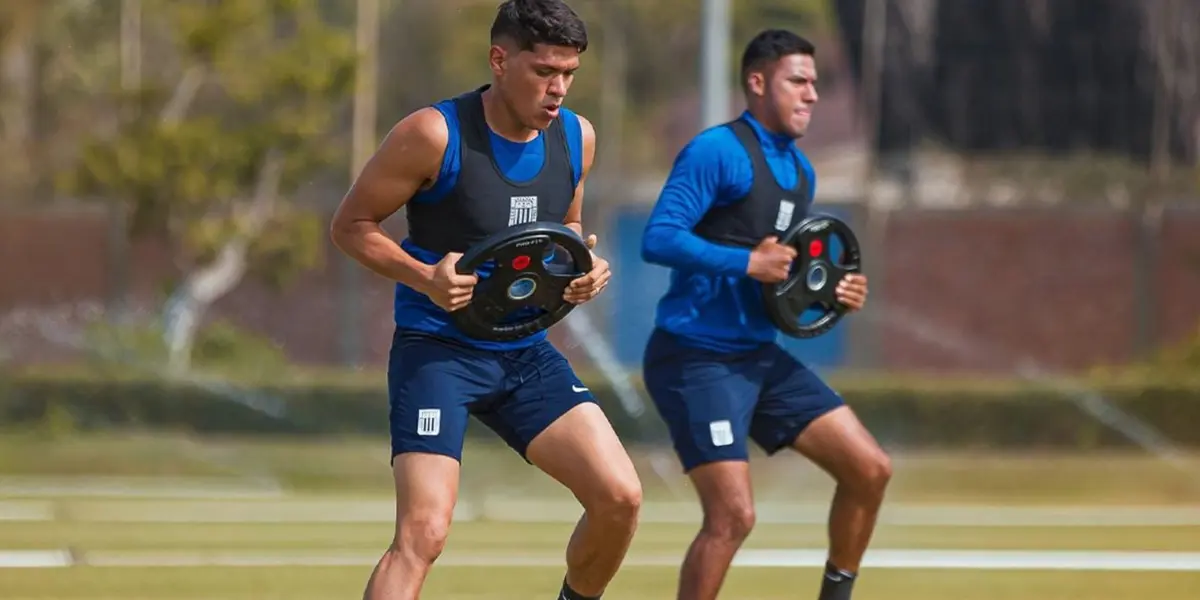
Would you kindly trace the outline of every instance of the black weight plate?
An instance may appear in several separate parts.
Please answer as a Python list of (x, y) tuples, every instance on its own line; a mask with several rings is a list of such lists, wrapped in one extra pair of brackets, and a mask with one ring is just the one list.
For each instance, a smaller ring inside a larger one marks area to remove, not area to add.
[[(780, 243), (791, 246), (798, 251), (789, 278), (783, 282), (762, 285), (766, 310), (771, 320), (782, 333), (795, 338), (812, 338), (830, 331), (846, 313), (844, 305), (837, 301), (835, 289), (845, 274), (861, 272), (861, 249), (856, 236), (846, 222), (832, 216), (819, 214), (808, 217), (788, 230), (780, 239)], [(842, 250), (840, 259), (836, 261), (829, 250), (833, 236), (841, 240)], [(824, 312), (812, 323), (801, 323), (802, 314), (814, 308)]]
[[(507, 341), (524, 338), (546, 329), (566, 317), (576, 306), (561, 299), (570, 282), (592, 270), (591, 252), (577, 233), (561, 224), (548, 222), (535, 222), (509, 228), (488, 237), (473, 246), (456, 262), (455, 269), (461, 274), (472, 274), (489, 262), (494, 263), (491, 273), (477, 282), (471, 302), (465, 307), (450, 313), (458, 328), (471, 337), (494, 341)], [(550, 265), (545, 262), (546, 253), (556, 246), (567, 251), (564, 258), (558, 252)]]

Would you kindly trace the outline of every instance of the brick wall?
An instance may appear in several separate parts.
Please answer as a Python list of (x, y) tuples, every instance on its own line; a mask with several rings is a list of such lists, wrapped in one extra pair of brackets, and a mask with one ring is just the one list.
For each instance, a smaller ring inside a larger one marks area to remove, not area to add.
[[(886, 307), (880, 320), (885, 332), (881, 337), (883, 363), (896, 368), (1008, 370), (1025, 360), (1047, 368), (1072, 370), (1096, 365), (1126, 362), (1136, 357), (1138, 322), (1138, 224), (1126, 214), (1108, 210), (1025, 210), (1017, 211), (919, 211), (896, 213), (885, 233), (884, 288)], [(1147, 275), (1152, 343), (1157, 344), (1177, 342), (1200, 326), (1200, 212), (1169, 211), (1160, 231), (1152, 237), (1158, 258)]]
[[(883, 366), (906, 369), (1011, 371), (1012, 365), (1026, 358), (1049, 368), (1070, 369), (1127, 361), (1134, 355), (1138, 304), (1134, 293), (1138, 230), (1127, 214), (1104, 210), (909, 211), (894, 213), (883, 236), (887, 255), (869, 260), (881, 271), (881, 304), (871, 322)], [(0, 333), (21, 362), (69, 360), (75, 353), (61, 335), (78, 329), (111, 291), (113, 274), (109, 272), (106, 226), (103, 215), (72, 213), (0, 214)], [(272, 337), (296, 360), (308, 363), (335, 363), (339, 357), (338, 275), (332, 248), (327, 248), (327, 264), (277, 293), (248, 281), (216, 304), (211, 316), (228, 318)], [(1154, 239), (1157, 259), (1148, 278), (1155, 342), (1174, 342), (1195, 331), (1200, 321), (1200, 211), (1170, 210)], [(162, 289), (174, 270), (162, 243), (140, 242), (133, 247), (129, 271), (134, 304), (147, 314), (158, 309)], [(369, 364), (383, 364), (390, 339), (391, 285), (368, 273), (362, 305), (364, 355)]]

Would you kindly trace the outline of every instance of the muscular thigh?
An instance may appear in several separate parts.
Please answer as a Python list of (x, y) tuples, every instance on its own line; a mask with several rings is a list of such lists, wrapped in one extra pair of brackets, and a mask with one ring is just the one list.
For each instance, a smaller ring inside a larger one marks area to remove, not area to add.
[(398, 331), (394, 338), (389, 360), (389, 418), (393, 456), (414, 452), (442, 455), (461, 461), (463, 440), (468, 418), (468, 405), (501, 394), (505, 372), (491, 353), (432, 336)]
[(771, 366), (767, 373), (762, 391), (752, 419), (750, 435), (765, 452), (772, 454), (792, 445), (802, 432), (815, 420), (839, 407), (844, 405), (843, 399), (817, 375), (779, 346), (774, 346), (769, 350)]
[(630, 508), (640, 504), (641, 494), (640, 481), (631, 460), (599, 405), (592, 402), (585, 402), (574, 406), (535, 437), (527, 447), (527, 460), (569, 489), (586, 508), (622, 507)]
[(544, 340), (524, 349), (503, 353), (501, 359), (505, 372), (501, 395), (471, 405), (471, 413), (501, 437), (514, 450), (525, 458), (530, 443), (553, 423), (580, 404), (595, 403), (592, 393), (578, 377), (565, 357), (548, 341)]

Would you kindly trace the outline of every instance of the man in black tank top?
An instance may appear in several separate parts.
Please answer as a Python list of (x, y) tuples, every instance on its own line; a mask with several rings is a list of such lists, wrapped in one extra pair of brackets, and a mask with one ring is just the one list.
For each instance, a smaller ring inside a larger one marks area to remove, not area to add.
[[(343, 200), (330, 229), (336, 246), (375, 272), (396, 282), (396, 329), (388, 368), (393, 472), (398, 493), (395, 538), (368, 581), (364, 600), (414, 600), (446, 541), (457, 494), (464, 431), (470, 414), (481, 420), (524, 458), (567, 487), (583, 506), (584, 515), (566, 547), (566, 573), (556, 598), (571, 600), (600, 598), (624, 558), (636, 525), (642, 492), (635, 468), (599, 406), (563, 356), (540, 334), (510, 342), (475, 341), (457, 331), (447, 313), (468, 304), (476, 278), (455, 273), (454, 264), (464, 251), (488, 235), (531, 220), (562, 222), (581, 234), (582, 184), (594, 156), (595, 134), (590, 124), (561, 105), (588, 42), (584, 23), (562, 0), (509, 0), (500, 5), (491, 33), (492, 84), (410, 114), (394, 127)], [(609, 281), (607, 261), (594, 256), (594, 271), (573, 281), (563, 298), (577, 304), (593, 299)], [(398, 246), (382, 229), (379, 223), (406, 206), (410, 236)], [(520, 158), (541, 158), (539, 167), (528, 172), (499, 163), (497, 148), (518, 152)]]

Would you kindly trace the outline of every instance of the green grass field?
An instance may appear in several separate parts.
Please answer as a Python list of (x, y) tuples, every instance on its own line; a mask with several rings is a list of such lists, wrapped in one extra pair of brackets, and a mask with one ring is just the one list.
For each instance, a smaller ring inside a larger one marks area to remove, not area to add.
[[(181, 436), (121, 435), (90, 435), (47, 438), (26, 434), (0, 433), (0, 476), (82, 476), (193, 477), (229, 480), (268, 478), (288, 489), (309, 493), (391, 493), (387, 439), (300, 440), (294, 439), (200, 439)], [(1045, 455), (988, 455), (957, 452), (938, 455), (894, 454), (895, 476), (888, 491), (891, 500), (922, 503), (1055, 504), (1200, 504), (1200, 456), (1185, 456), (1177, 465), (1144, 453)], [(527, 464), (500, 443), (474, 443), (464, 450), (462, 496), (465, 500), (481, 494), (560, 498), (571, 498), (558, 484)], [(832, 490), (831, 479), (798, 456), (783, 454), (769, 460), (757, 454), (753, 458), (756, 497), (761, 500), (826, 502)], [(630, 448), (648, 499), (694, 499), (669, 449)]]
[[(10, 600), (358, 598), (373, 563), (391, 537), (391, 500), (385, 441), (356, 439), (333, 442), (206, 440), (157, 436), (42, 438), (26, 435), (0, 436), (0, 561), (50, 553), (49, 568), (0, 568), (0, 598)], [(883, 518), (856, 593), (856, 600), (1182, 600), (1200, 597), (1200, 499), (1194, 473), (1200, 472), (1200, 458), (1174, 465), (1147, 455), (1068, 456), (900, 455), (895, 456), (896, 475)], [(454, 523), (446, 553), (435, 569), (423, 598), (550, 599), (561, 580), (563, 547), (578, 511), (567, 493), (502, 447), (480, 444), (467, 448), (461, 504), (491, 507)], [(815, 598), (820, 572), (816, 562), (824, 549), (823, 507), (832, 489), (827, 477), (798, 459), (754, 461), (761, 519), (721, 597), (733, 599)], [(673, 599), (677, 565), (697, 525), (691, 492), (669, 462), (638, 448), (635, 457), (647, 491), (645, 516), (626, 565), (605, 597), (613, 599)], [(240, 485), (254, 493), (241, 498), (148, 496), (206, 482)], [(1129, 565), (1150, 552), (1189, 553), (1148, 560), (1185, 561), (1184, 571), (1134, 570)], [(96, 490), (95, 485), (124, 485), (123, 495)], [(975, 552), (970, 565), (954, 564), (961, 551)], [(752, 566), (783, 557), (791, 566)], [(1067, 569), (1072, 560), (1082, 560), (1090, 570)], [(497, 522), (494, 515), (539, 522)], [(264, 480), (279, 487), (253, 488)]]
[[(259, 568), (202, 568), (186, 569), (82, 568), (48, 573), (31, 571), (0, 571), (0, 587), (8, 600), (75, 600), (224, 599), (233, 600), (304, 599), (319, 600), (360, 598), (370, 567), (323, 567), (289, 568), (267, 567)], [(927, 571), (889, 570), (865, 574), (856, 585), (855, 600), (1193, 600), (1200, 581), (1195, 574), (1164, 573)], [(555, 596), (563, 571), (550, 568), (442, 568), (432, 572), (422, 598), (453, 600), (550, 600)], [(816, 597), (819, 569), (735, 569), (727, 580), (721, 598), (753, 600), (791, 600)], [(669, 568), (630, 567), (620, 573), (604, 597), (625, 600), (668, 600), (674, 598), (675, 571)]]
[[(373, 552), (386, 546), (392, 536), (390, 523), (166, 523), (60, 521), (5, 523), (2, 538), (4, 549), (47, 549), (72, 547), (82, 552), (129, 551), (232, 551), (244, 553), (288, 551), (321, 552)], [(1200, 551), (1200, 523), (1194, 526), (1146, 527), (972, 527), (882, 526), (875, 538), (875, 548), (1025, 550)], [(557, 553), (571, 532), (571, 523), (503, 523), (480, 521), (455, 523), (447, 554), (502, 553), (512, 550), (539, 555)], [(822, 526), (769, 524), (758, 528), (747, 543), (747, 548), (775, 549), (823, 547), (825, 540)], [(633, 552), (651, 555), (682, 553), (695, 532), (695, 524), (645, 523), (636, 539)]]
[[(320, 567), (303, 569), (266, 567), (222, 569), (110, 569), (84, 568), (48, 574), (33, 572), (0, 573), (0, 583), (7, 599), (101, 600), (204, 599), (218, 598), (232, 600), (304, 599), (319, 600), (360, 598), (369, 568)], [(881, 571), (863, 577), (856, 586), (855, 600), (1147, 600), (1191, 600), (1200, 582), (1194, 574), (1157, 574), (1018, 572)], [(554, 598), (562, 575), (559, 569), (449, 568), (432, 572), (422, 598), (453, 600), (530, 600)], [(736, 569), (731, 573), (722, 592), (722, 598), (754, 600), (790, 600), (815, 597), (820, 570)], [(674, 598), (674, 569), (633, 567), (621, 572), (604, 597), (628, 600), (666, 600)]]
[[(3, 546), (30, 549), (73, 548), (81, 561), (108, 565), (184, 557), (310, 557), (340, 559), (352, 566), (285, 566), (189, 567), (85, 566), (43, 569), (0, 569), (0, 589), (4, 598), (91, 600), (103, 598), (357, 598), (375, 556), (386, 544), (391, 531), (387, 524), (157, 524), (50, 522), (4, 524)], [(1097, 600), (1187, 599), (1200, 587), (1200, 573), (923, 569), (866, 569), (856, 595), (859, 600), (1055, 599), (1074, 598)], [(488, 567), (482, 565), (524, 557), (540, 565), (557, 565), (571, 524), (528, 524), (465, 522), (455, 524), (442, 565), (434, 569), (425, 598), (551, 598), (563, 569), (555, 566)], [(1200, 551), (1200, 527), (1124, 528), (979, 528), (883, 527), (873, 549), (994, 549), (1172, 551)], [(607, 598), (672, 598), (676, 562), (694, 531), (691, 525), (644, 524), (630, 553), (630, 565), (616, 579)], [(736, 566), (723, 597), (775, 599), (813, 597), (820, 570), (810, 567), (757, 568)], [(758, 529), (747, 543), (747, 549), (822, 548), (823, 534), (819, 526), (771, 526)]]

